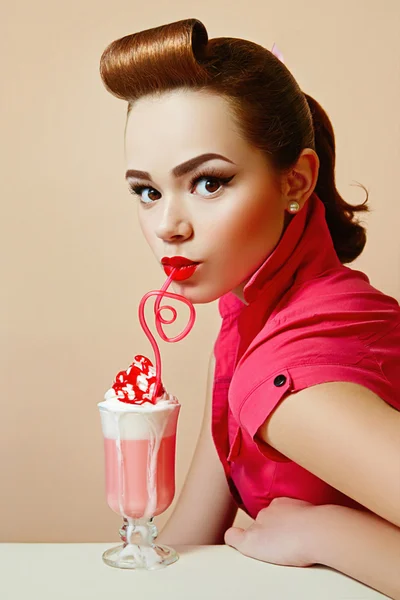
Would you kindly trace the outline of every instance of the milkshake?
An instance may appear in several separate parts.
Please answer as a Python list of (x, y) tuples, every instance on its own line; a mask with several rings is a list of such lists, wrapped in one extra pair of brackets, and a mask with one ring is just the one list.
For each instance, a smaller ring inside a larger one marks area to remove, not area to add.
[(104, 441), (106, 490), (107, 502), (112, 510), (123, 517), (141, 518), (157, 516), (166, 510), (172, 502), (175, 494), (175, 457), (177, 424), (180, 405), (174, 396), (164, 393), (162, 397), (155, 405), (148, 403), (142, 405), (126, 404), (109, 396), (105, 401), (98, 404), (100, 412)]
[[(195, 320), (195, 309), (191, 302), (182, 296), (166, 291), (174, 277), (187, 278), (191, 273), (178, 274), (180, 269), (173, 267), (161, 290), (147, 292), (139, 304), (139, 320), (155, 352), (156, 367), (144, 356), (136, 355), (131, 365), (125, 370), (118, 373), (111, 388), (105, 394), (104, 401), (98, 403), (104, 440), (105, 472), (107, 502), (111, 509), (125, 520), (119, 534), (124, 544), (109, 549), (103, 553), (103, 561), (110, 566), (129, 569), (158, 569), (174, 563), (180, 557), (174, 549), (164, 545), (155, 545), (155, 539), (158, 534), (153, 518), (166, 510), (172, 503), (175, 492), (175, 458), (177, 423), (181, 406), (176, 397), (168, 393), (162, 385), (160, 352), (157, 343), (146, 322), (144, 311), (145, 302), (152, 296), (156, 297), (154, 312), (157, 331), (162, 339), (168, 342), (176, 342), (184, 338), (192, 328)], [(173, 324), (177, 313), (173, 306), (160, 306), (163, 296), (183, 302), (188, 306), (190, 313), (189, 323), (181, 334), (171, 339), (162, 330), (162, 324)], [(163, 310), (170, 310), (172, 319), (165, 319), (161, 314)]]
[(98, 403), (104, 440), (105, 472), (107, 502), (111, 509), (124, 518), (127, 527), (123, 530), (125, 545), (108, 551), (109, 556), (103, 557), (108, 564), (122, 568), (136, 568), (155, 569), (177, 560), (170, 548), (154, 545), (156, 529), (152, 522), (153, 517), (163, 513), (171, 504), (175, 494), (175, 458), (177, 423), (181, 405), (175, 397), (164, 390), (163, 386), (159, 384), (158, 393), (153, 401), (156, 382), (155, 370), (148, 358), (138, 355), (128, 369), (117, 374), (112, 387), (106, 392), (104, 402)]

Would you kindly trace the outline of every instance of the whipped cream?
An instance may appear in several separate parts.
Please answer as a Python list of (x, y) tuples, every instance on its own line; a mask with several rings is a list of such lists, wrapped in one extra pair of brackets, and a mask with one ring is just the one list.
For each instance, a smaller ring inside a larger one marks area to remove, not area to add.
[(176, 425), (174, 419), (170, 418), (174, 410), (179, 404), (178, 400), (172, 395), (165, 392), (158, 400), (156, 404), (146, 402), (142, 404), (130, 404), (119, 400), (112, 388), (106, 393), (104, 402), (97, 403), (100, 412), (103, 434), (108, 439), (136, 440), (143, 439), (151, 439), (157, 434), (166, 436), (171, 435), (175, 432)]

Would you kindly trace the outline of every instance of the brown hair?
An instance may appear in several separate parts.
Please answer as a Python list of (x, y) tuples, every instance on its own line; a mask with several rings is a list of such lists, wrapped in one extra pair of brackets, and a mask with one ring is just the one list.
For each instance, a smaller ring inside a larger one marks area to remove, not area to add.
[(335, 184), (335, 140), (332, 125), (326, 113), (317, 101), (303, 92), (286, 66), (267, 49), (253, 42), (236, 38), (222, 37), (209, 40), (205, 26), (197, 19), (186, 19), (125, 36), (111, 43), (103, 52), (100, 63), (100, 73), (105, 86), (114, 96), (128, 101), (128, 116), (136, 99), (149, 94), (161, 94), (175, 89), (192, 90), (204, 90), (224, 97), (232, 108), (233, 118), (243, 138), (263, 152), (278, 175), (293, 168), (303, 148), (313, 148), (319, 157), (320, 165), (315, 191), (325, 205), (327, 222), (337, 255), (343, 264), (351, 262), (362, 252), (366, 241), (365, 228), (354, 220), (354, 212), (370, 210), (366, 205), (368, 196), (362, 204), (350, 205), (340, 196)]

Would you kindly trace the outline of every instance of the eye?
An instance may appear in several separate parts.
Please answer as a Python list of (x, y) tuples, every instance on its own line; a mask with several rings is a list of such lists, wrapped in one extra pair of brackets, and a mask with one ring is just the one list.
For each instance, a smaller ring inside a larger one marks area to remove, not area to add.
[[(224, 179), (206, 174), (202, 176), (198, 176), (191, 180), (191, 185), (197, 187), (197, 184), (204, 181), (205, 185), (205, 191), (212, 195), (216, 193), (219, 189), (210, 190), (206, 189), (207, 185), (211, 184), (211, 187), (215, 187), (220, 188), (222, 183), (226, 183), (228, 179)], [(204, 194), (200, 191), (201, 195)]]
[[(215, 187), (216, 183), (218, 188), (225, 186), (234, 178), (234, 175), (229, 177), (224, 176), (223, 172), (216, 168), (210, 168), (195, 173), (192, 177), (190, 183), (191, 187), (195, 186), (196, 188), (198, 181), (205, 180), (206, 185), (210, 182), (212, 187)], [(206, 190), (212, 195), (220, 190)]]
[[(208, 169), (207, 171), (199, 172), (194, 175), (193, 176), (190, 181), (190, 187), (196, 187), (198, 182), (202, 180), (206, 180), (206, 185), (210, 183), (212, 187), (215, 187), (216, 183), (218, 188), (227, 184), (232, 180), (234, 176), (229, 177), (225, 177), (224, 174), (216, 169)], [(134, 195), (139, 196), (141, 203), (147, 205), (155, 203), (158, 198), (150, 198), (144, 199), (141, 194), (146, 190), (150, 190), (149, 194), (159, 194), (159, 192), (152, 187), (140, 185), (129, 185), (129, 192)], [(207, 190), (211, 196), (220, 190), (211, 190), (213, 191)]]
[(134, 185), (130, 185), (129, 188), (129, 192), (134, 195), (138, 196), (143, 204), (150, 204), (154, 203), (154, 201), (151, 197), (149, 201), (144, 200), (141, 196), (144, 190), (152, 190), (151, 194), (152, 193), (154, 192), (158, 193), (155, 189), (148, 186)]

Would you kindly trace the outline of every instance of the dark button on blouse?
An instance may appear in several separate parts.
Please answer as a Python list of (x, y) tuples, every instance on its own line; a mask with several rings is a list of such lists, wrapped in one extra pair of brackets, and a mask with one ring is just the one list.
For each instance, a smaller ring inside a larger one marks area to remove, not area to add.
[(284, 385), (286, 382), (286, 376), (282, 374), (279, 375), (274, 378), (274, 384), (276, 387), (280, 387)]

